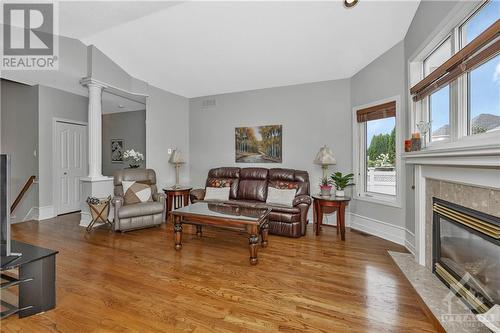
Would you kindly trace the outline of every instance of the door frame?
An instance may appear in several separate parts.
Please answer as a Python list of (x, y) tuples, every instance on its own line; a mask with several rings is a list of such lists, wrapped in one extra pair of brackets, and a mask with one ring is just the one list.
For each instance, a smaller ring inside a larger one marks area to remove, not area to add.
[[(52, 177), (52, 195), (54, 211), (54, 215), (57, 216), (59, 215), (59, 203), (57, 177), (56, 167), (57, 162), (56, 157), (56, 152), (57, 136), (56, 130), (57, 122), (66, 123), (85, 127), (87, 143), (88, 141), (88, 122), (85, 122), (69, 119), (57, 117), (53, 117), (52, 120), (52, 170), (53, 168)], [(88, 143), (86, 152), (87, 160), (87, 174), (88, 172)]]

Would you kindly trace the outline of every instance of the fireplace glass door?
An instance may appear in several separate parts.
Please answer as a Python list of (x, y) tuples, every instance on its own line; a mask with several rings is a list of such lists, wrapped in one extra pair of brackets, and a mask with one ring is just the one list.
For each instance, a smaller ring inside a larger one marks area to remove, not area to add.
[(459, 224), (450, 221), (442, 216), (439, 216), (439, 225), (440, 243), (437, 261), (446, 266), (447, 270), (453, 272), (459, 282), (460, 281), (482, 295), (487, 303), (494, 304), (500, 304), (500, 247), (496, 244), (482, 237)]

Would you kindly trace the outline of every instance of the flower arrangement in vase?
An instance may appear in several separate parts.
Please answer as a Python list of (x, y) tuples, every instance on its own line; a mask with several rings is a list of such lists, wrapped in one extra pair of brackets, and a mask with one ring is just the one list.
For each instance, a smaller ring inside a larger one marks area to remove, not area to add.
[(140, 166), (144, 160), (144, 158), (143, 154), (133, 149), (129, 149), (131, 150), (126, 150), (123, 154), (123, 159), (127, 161), (128, 161), (129, 167), (132, 168), (136, 168), (140, 167)]
[(352, 173), (344, 175), (340, 172), (336, 172), (331, 175), (331, 182), (335, 185), (336, 189), (336, 196), (340, 196), (341, 197), (345, 196), (345, 188), (348, 186), (356, 185), (352, 182), (354, 175)]
[(320, 184), (319, 184), (322, 196), (330, 196), (331, 194), (332, 185), (332, 181), (326, 177), (322, 177), (320, 180)]

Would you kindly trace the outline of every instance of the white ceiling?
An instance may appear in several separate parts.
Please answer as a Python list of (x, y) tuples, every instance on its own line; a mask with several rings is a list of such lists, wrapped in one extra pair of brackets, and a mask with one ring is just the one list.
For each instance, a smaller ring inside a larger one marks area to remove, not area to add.
[(120, 96), (113, 94), (104, 91), (102, 95), (102, 113), (105, 114), (124, 112), (137, 111), (146, 109), (145, 103), (138, 102), (131, 99)]
[(69, 2), (60, 5), (69, 16), (61, 20), (60, 29), (61, 34), (80, 38), (86, 43), (95, 45), (123, 68), (131, 75), (168, 91), (188, 97), (193, 97), (335, 79), (348, 78), (403, 39), (420, 1), (377, 1), (361, 0), (355, 8), (345, 9), (340, 1), (309, 2), (305, 1), (285, 2), (188, 2), (164, 3), (152, 2), (103, 3), (98, 11), (95, 4)]

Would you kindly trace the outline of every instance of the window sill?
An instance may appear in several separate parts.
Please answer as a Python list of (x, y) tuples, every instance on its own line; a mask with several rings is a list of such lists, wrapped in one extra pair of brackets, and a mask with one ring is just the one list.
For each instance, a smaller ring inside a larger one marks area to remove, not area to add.
[(397, 208), (401, 208), (401, 201), (397, 197), (393, 199), (382, 197), (375, 195), (374, 196), (363, 194), (357, 194), (354, 199), (357, 200), (376, 204), (388, 206)]

